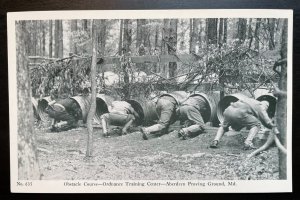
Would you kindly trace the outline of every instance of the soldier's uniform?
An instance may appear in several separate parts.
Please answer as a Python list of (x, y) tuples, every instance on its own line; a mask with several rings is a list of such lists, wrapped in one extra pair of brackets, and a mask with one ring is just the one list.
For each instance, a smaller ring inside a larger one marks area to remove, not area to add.
[(147, 140), (150, 133), (151, 134), (160, 131), (164, 133), (166, 133), (168, 129), (170, 124), (174, 122), (176, 117), (176, 109), (179, 104), (186, 98), (187, 94), (186, 92), (180, 91), (170, 93), (161, 95), (158, 99), (158, 100), (156, 104), (156, 110), (159, 117), (159, 119), (158, 123), (146, 128), (141, 128), (141, 131), (143, 135), (143, 139)]
[(238, 131), (245, 127), (250, 130), (247, 138), (244, 143), (245, 143), (245, 149), (255, 148), (252, 143), (253, 139), (259, 130), (260, 124), (262, 124), (266, 127), (271, 129), (274, 125), (269, 117), (267, 113), (267, 109), (270, 104), (266, 101), (261, 102), (254, 99), (249, 98), (245, 98), (245, 99), (237, 101), (238, 102), (231, 103), (229, 107), (225, 109), (224, 113), (224, 121), (222, 122), (217, 134), (210, 148), (215, 148), (218, 146), (218, 142), (224, 133), (224, 132), (228, 131), (229, 125), (234, 130)]
[(181, 107), (178, 110), (177, 115), (179, 115), (180, 122), (185, 125), (185, 128), (183, 128), (179, 131), (179, 135), (178, 136), (183, 138), (184, 139), (185, 139), (191, 136), (195, 136), (199, 134), (205, 130), (205, 124), (201, 114), (207, 112), (206, 104), (207, 104), (205, 100), (200, 96), (196, 95), (192, 96), (190, 96), (187, 100), (183, 102)]
[(126, 134), (129, 127), (136, 118), (135, 113), (136, 113), (132, 106), (128, 102), (124, 101), (113, 101), (110, 109), (108, 113), (101, 115), (101, 121), (103, 129), (104, 136), (108, 136), (109, 132), (110, 125), (120, 126), (124, 126), (123, 131), (122, 129), (122, 134)]
[(229, 107), (225, 109), (224, 114), (224, 120), (222, 124), (220, 125), (227, 130), (231, 125), (231, 128), (237, 131), (239, 131), (243, 128), (245, 127), (249, 130), (254, 127), (256, 126), (260, 126), (260, 123), (262, 123), (268, 128), (272, 128), (272, 121), (269, 117), (266, 110), (264, 109), (260, 106), (261, 102), (257, 101), (250, 104), (245, 102), (246, 101), (239, 100), (239, 101), (232, 103)]
[[(74, 99), (70, 98), (65, 98), (67, 99), (61, 99), (56, 101), (50, 102), (47, 108), (46, 109), (46, 113), (48, 113), (49, 117), (53, 118), (54, 119), (51, 130), (54, 131), (63, 131), (68, 130), (74, 128), (78, 126), (78, 120), (82, 118), (82, 113), (80, 107), (76, 101)], [(66, 123), (56, 124), (56, 122), (60, 122), (61, 121), (65, 122)]]

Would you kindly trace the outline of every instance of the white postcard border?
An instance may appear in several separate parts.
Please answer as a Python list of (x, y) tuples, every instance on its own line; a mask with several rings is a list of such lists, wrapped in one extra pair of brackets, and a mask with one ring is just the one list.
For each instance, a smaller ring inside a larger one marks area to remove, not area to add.
[[(230, 10), (214, 9), (206, 10), (112, 10), (90, 11), (45, 11), (23, 12), (12, 12), (7, 14), (8, 50), (9, 100), (10, 140), (11, 192), (23, 193), (45, 193), (43, 192), (52, 193), (129, 193), (133, 192), (138, 193), (175, 193), (191, 193), (220, 193), (235, 192), (239, 193), (252, 192), (292, 192), (292, 94), (292, 70), (293, 10), (240, 9)], [(221, 18), (219, 17), (234, 18), (288, 18), (288, 67), (287, 126), (287, 180), (249, 180), (245, 181), (239, 180), (179, 180), (177, 181), (171, 180), (97, 180), (93, 181), (89, 180), (68, 180), (64, 181), (34, 180), (23, 181), (18, 180), (17, 139), (17, 107), (16, 50), (15, 21), (20, 20), (78, 19), (126, 19), (147, 18), (151, 19), (168, 18)], [(169, 185), (151, 186), (147, 184), (167, 184), (167, 182), (174, 183), (178, 182), (186, 184), (184, 186)], [(126, 186), (126, 182), (136, 183), (145, 184), (145, 186)], [(122, 182), (123, 186), (110, 186), (102, 185), (110, 182), (117, 184)], [(199, 183), (199, 186), (187, 186), (189, 182)], [(229, 181), (234, 183), (234, 185), (228, 185)], [(94, 186), (90, 186), (93, 182)], [(222, 186), (223, 182), (225, 186)]]

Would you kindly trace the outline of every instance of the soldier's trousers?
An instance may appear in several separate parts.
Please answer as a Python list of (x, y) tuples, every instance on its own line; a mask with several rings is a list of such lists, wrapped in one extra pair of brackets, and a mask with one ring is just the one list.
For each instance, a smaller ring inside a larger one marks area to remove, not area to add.
[(184, 105), (180, 107), (179, 112), (180, 117), (179, 118), (181, 122), (187, 124), (187, 127), (183, 128), (184, 131), (188, 133), (193, 133), (197, 132), (202, 131), (205, 129), (205, 124), (201, 114), (200, 111), (193, 106), (188, 105)]

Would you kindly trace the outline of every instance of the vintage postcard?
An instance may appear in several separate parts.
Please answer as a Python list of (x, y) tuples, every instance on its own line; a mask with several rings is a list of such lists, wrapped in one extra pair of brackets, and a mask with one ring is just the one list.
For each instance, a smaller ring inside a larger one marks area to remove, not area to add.
[(16, 193), (205, 193), (292, 192), (292, 54), (293, 10), (190, 10), (127, 10), (12, 12), (7, 14), (9, 87), (11, 192)]

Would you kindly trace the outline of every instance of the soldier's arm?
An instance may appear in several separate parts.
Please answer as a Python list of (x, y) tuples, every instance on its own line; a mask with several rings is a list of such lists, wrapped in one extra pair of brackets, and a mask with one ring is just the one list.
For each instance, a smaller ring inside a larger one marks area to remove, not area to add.
[(54, 99), (52, 102), (51, 100), (48, 104), (48, 106), (47, 106), (45, 111), (48, 112), (48, 111), (51, 107), (53, 110), (53, 106), (56, 102)]
[(219, 141), (221, 139), (225, 132), (229, 131), (227, 130), (229, 129), (225, 128), (221, 125), (219, 128), (215, 137), (214, 140)]
[(139, 118), (139, 115), (133, 108), (133, 112), (132, 112), (135, 117), (138, 118)]
[(134, 120), (133, 118), (129, 120), (124, 126), (122, 130), (122, 135), (127, 134), (127, 131), (128, 129), (132, 124)]
[(137, 119), (139, 116), (139, 115), (131, 105), (129, 108), (130, 113), (132, 113)]
[(180, 115), (180, 110), (181, 106), (177, 106), (176, 111), (176, 116), (179, 117)]
[(272, 121), (269, 117), (266, 110), (264, 109), (262, 109), (261, 116), (261, 120), (263, 120), (265, 125), (266, 125), (266, 127), (270, 129), (274, 127), (275, 126)]
[(48, 105), (51, 106), (55, 104), (57, 102), (54, 100), (50, 102), (49, 101)]

